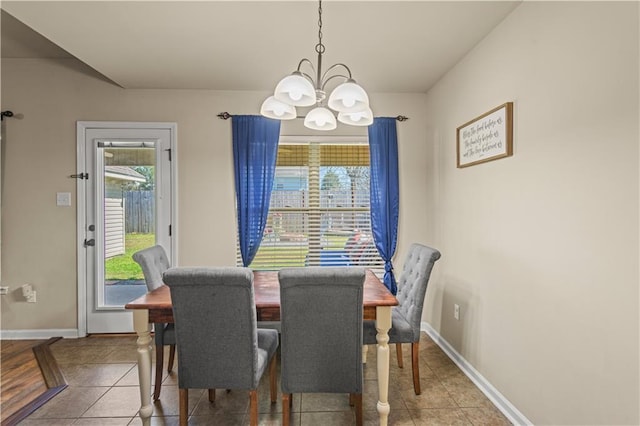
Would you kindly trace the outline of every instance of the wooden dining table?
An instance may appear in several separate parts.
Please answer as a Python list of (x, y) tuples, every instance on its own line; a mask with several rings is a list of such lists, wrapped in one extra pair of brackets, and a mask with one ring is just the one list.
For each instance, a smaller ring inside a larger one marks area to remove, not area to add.
[[(138, 336), (137, 343), (137, 353), (141, 406), (139, 413), (144, 426), (149, 426), (154, 407), (151, 402), (151, 386), (152, 348), (151, 323), (174, 323), (170, 291), (167, 286), (162, 286), (126, 304), (125, 308), (133, 311), (134, 329)], [(363, 320), (376, 320), (377, 338), (377, 377), (379, 398), (377, 404), (380, 425), (387, 425), (390, 408), (388, 401), (389, 361), (388, 331), (391, 326), (391, 308), (399, 303), (372, 271), (367, 270), (363, 292)], [(258, 321), (278, 321), (280, 309), (280, 289), (277, 271), (254, 271), (254, 295)]]

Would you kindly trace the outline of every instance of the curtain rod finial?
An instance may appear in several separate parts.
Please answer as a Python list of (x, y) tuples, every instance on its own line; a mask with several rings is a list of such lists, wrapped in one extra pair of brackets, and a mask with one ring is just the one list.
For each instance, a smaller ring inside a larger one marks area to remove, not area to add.
[(399, 122), (407, 121), (409, 118), (405, 116), (401, 115), (398, 115), (396, 118), (396, 120), (401, 121)]
[(228, 112), (222, 112), (222, 113), (217, 114), (218, 118), (226, 120), (232, 117), (231, 116)]

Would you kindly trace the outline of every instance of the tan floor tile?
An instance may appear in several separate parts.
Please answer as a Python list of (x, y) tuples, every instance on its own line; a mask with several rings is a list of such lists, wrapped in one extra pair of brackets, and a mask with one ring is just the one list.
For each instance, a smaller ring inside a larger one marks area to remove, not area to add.
[[(390, 414), (388, 418), (388, 424), (395, 426), (414, 426), (415, 424), (411, 417), (409, 411), (405, 409), (394, 409), (392, 406)], [(370, 411), (365, 409), (363, 416), (363, 422), (364, 426), (375, 426), (379, 425), (379, 415), (377, 410)]]
[(461, 410), (474, 426), (484, 425), (501, 426), (511, 425), (507, 418), (495, 407), (483, 407), (481, 408), (462, 408)]
[(135, 364), (66, 364), (61, 367), (66, 381), (71, 386), (112, 386), (121, 379), (131, 370), (135, 367)]
[(139, 387), (112, 387), (92, 406), (81, 416), (84, 417), (123, 417), (127, 416), (131, 418), (136, 415), (140, 407), (140, 396)]
[(452, 375), (442, 380), (441, 382), (454, 400), (460, 407), (493, 407), (493, 405), (489, 399), (473, 384), (469, 378), (464, 375)]
[(76, 420), (75, 418), (69, 419), (45, 419), (47, 418), (40, 419), (30, 417), (20, 422), (20, 426), (68, 426), (73, 425)]
[(350, 411), (353, 409), (349, 404), (349, 394), (317, 393), (302, 393), (302, 401), (301, 410), (303, 413), (308, 412), (319, 412), (342, 411)]
[(221, 414), (220, 413), (204, 416), (191, 416), (188, 421), (188, 426), (209, 426), (214, 425), (237, 426), (245, 426), (245, 414), (227, 414), (229, 413)]
[(407, 409), (412, 410), (432, 408), (456, 408), (457, 406), (455, 402), (444, 387), (438, 382), (428, 382), (422, 387), (420, 395), (415, 395), (413, 389), (405, 390), (401, 392), (402, 397), (406, 405)]
[(461, 410), (456, 408), (452, 409), (445, 409), (440, 408), (436, 409), (411, 410), (410, 414), (416, 426), (448, 425), (454, 425), (459, 426), (472, 425)]
[[(106, 354), (104, 358), (104, 362), (115, 363), (122, 363), (137, 362), (137, 352), (135, 347), (123, 346), (119, 346), (115, 347), (112, 347), (110, 351)], [(152, 352), (152, 356), (155, 361), (155, 352)]]
[(348, 425), (353, 425), (355, 422), (355, 413), (348, 411), (335, 411), (331, 412), (302, 412), (300, 416), (300, 426), (306, 426), (333, 425), (331, 426)]
[(81, 416), (106, 393), (110, 389), (107, 387), (68, 387), (30, 415), (29, 419), (46, 418), (77, 418)]
[(97, 418), (81, 418), (77, 420), (74, 424), (74, 426), (80, 425), (81, 426), (125, 426), (129, 425), (133, 418), (128, 417), (112, 418), (102, 417)]
[(60, 364), (79, 364), (104, 363), (109, 354), (113, 349), (109, 346), (89, 346), (77, 347), (69, 345), (57, 346), (55, 343), (51, 348), (52, 353), (56, 360)]
[[(179, 416), (169, 416), (167, 417), (151, 417), (150, 426), (179, 426)], [(138, 415), (128, 424), (131, 426), (142, 426), (142, 421)]]
[[(269, 413), (259, 413), (258, 418), (258, 426), (278, 426), (282, 425), (282, 412), (271, 412)], [(249, 414), (247, 414), (245, 418), (245, 424), (248, 424), (250, 420)], [(290, 423), (293, 423), (293, 419), (290, 419)]]
[(137, 337), (134, 333), (129, 335), (115, 336), (105, 336), (92, 335), (82, 338), (75, 339), (69, 338), (64, 338), (57, 341), (51, 346), (56, 346), (60, 347), (65, 346), (79, 347), (90, 346), (111, 346), (111, 347), (127, 345), (135, 349)]

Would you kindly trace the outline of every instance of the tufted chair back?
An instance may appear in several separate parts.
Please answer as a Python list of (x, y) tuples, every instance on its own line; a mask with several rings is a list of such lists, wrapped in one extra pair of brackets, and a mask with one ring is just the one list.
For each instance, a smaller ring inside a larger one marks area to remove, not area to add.
[(133, 254), (132, 258), (140, 265), (149, 291), (151, 291), (163, 285), (163, 274), (170, 266), (168, 258), (163, 247), (159, 245), (156, 245), (151, 247), (141, 250)]
[(430, 247), (416, 243), (410, 246), (408, 254), (404, 264), (402, 274), (398, 281), (398, 291), (396, 297), (400, 305), (393, 309), (398, 310), (411, 326), (414, 337), (414, 341), (418, 341), (420, 337), (420, 325), (426, 291), (429, 279), (434, 263), (439, 259), (441, 255), (439, 251)]

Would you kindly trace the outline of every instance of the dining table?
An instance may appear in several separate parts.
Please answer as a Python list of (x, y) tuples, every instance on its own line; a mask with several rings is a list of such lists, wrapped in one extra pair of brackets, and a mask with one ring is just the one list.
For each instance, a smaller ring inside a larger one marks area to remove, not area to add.
[[(152, 348), (151, 323), (174, 323), (170, 290), (168, 286), (164, 285), (126, 304), (125, 309), (132, 310), (134, 329), (137, 335), (137, 359), (141, 405), (139, 414), (144, 426), (150, 425), (153, 408), (151, 400), (151, 386)], [(363, 290), (363, 320), (375, 320), (377, 332), (377, 372), (378, 394), (377, 410), (380, 425), (387, 425), (390, 409), (388, 400), (389, 376), (389, 339), (388, 332), (391, 326), (392, 308), (398, 304), (397, 299), (371, 270), (367, 270)], [(280, 321), (280, 289), (277, 271), (254, 271), (254, 296), (258, 321)]]

